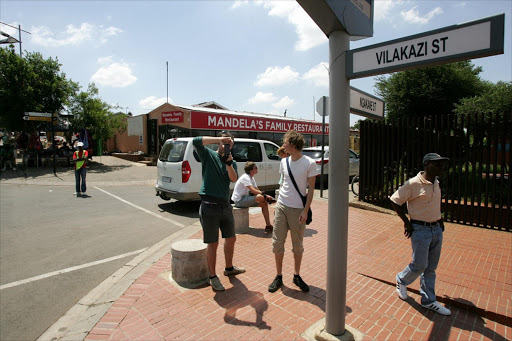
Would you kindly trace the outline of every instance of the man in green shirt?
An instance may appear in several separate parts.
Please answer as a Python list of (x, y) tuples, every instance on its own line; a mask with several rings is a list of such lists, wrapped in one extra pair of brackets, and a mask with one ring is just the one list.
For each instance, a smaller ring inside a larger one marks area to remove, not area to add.
[[(225, 289), (216, 274), (216, 260), (218, 244), (219, 228), (225, 241), (224, 245), (225, 265), (224, 275), (228, 276), (244, 273), (245, 269), (233, 265), (233, 257), (236, 238), (232, 208), (230, 201), (230, 183), (238, 181), (237, 166), (231, 154), (224, 155), (225, 145), (229, 144), (231, 148), (234, 143), (232, 135), (223, 131), (218, 137), (197, 137), (192, 141), (202, 162), (202, 175), (203, 181), (199, 193), (201, 200), (201, 205), (199, 211), (200, 221), (203, 229), (204, 241), (207, 245), (207, 261), (209, 273), (208, 281), (214, 290), (221, 291)], [(204, 145), (219, 144), (216, 152)]]

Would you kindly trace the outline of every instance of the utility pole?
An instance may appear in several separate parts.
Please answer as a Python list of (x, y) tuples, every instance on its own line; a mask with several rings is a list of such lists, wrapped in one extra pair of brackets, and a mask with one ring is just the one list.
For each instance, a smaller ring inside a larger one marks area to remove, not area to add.
[(167, 103), (169, 103), (169, 100), (168, 91), (169, 93), (168, 88), (169, 90), (168, 84), (169, 80), (168, 79), (168, 61), (166, 62), (167, 70)]

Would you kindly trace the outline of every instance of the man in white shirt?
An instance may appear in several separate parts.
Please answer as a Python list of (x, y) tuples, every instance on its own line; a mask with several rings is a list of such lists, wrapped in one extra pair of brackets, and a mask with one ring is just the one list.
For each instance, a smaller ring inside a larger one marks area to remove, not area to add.
[[(294, 274), (293, 283), (305, 292), (309, 292), (309, 287), (303, 280), (300, 275), (300, 270), (303, 253), (304, 252), (303, 243), (304, 232), (309, 209), (311, 205), (313, 197), (315, 185), (315, 178), (317, 174), (317, 170), (315, 161), (301, 153), (304, 143), (304, 139), (302, 135), (294, 130), (290, 130), (285, 134), (283, 139), (285, 152), (289, 154), (290, 156), (281, 160), (280, 169), (283, 179), (277, 203), (275, 207), (274, 219), (273, 242), (273, 252), (275, 256), (276, 268), (277, 275), (268, 288), (269, 292), (276, 292), (282, 285), (282, 269), (285, 249), (284, 246), (289, 229), (292, 241), (292, 252), (294, 255)], [(300, 194), (297, 190), (292, 181), (292, 174)], [(306, 202), (303, 202), (302, 197), (307, 197)]]
[(262, 212), (266, 223), (265, 232), (272, 232), (273, 228), (270, 221), (269, 214), (268, 203), (273, 203), (274, 198), (266, 194), (258, 188), (254, 177), (258, 172), (258, 167), (253, 161), (247, 161), (244, 167), (245, 174), (242, 175), (237, 181), (234, 188), (231, 199), (234, 203), (235, 207), (242, 208), (251, 207), (257, 205), (262, 208)]

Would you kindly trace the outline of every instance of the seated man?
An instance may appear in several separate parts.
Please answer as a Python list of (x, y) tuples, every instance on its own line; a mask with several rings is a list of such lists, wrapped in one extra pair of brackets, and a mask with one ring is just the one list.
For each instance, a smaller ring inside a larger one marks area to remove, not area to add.
[(235, 203), (235, 207), (241, 208), (245, 208), (257, 205), (261, 207), (266, 223), (265, 232), (270, 232), (274, 229), (270, 222), (268, 204), (275, 201), (273, 197), (267, 195), (262, 191), (258, 189), (254, 176), (258, 171), (257, 165), (251, 161), (247, 161), (244, 167), (245, 173), (236, 182), (231, 199)]

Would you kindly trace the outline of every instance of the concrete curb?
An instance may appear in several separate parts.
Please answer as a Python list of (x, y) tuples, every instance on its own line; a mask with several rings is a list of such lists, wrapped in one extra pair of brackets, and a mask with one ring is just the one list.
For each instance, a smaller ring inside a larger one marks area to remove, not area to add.
[(87, 336), (89, 332), (104, 315), (119, 297), (148, 269), (165, 255), (171, 251), (171, 246), (174, 242), (188, 238), (201, 229), (200, 223), (196, 222), (173, 234), (154, 245), (134, 258), (82, 298), (55, 323), (44, 332), (37, 340), (83, 340)]

